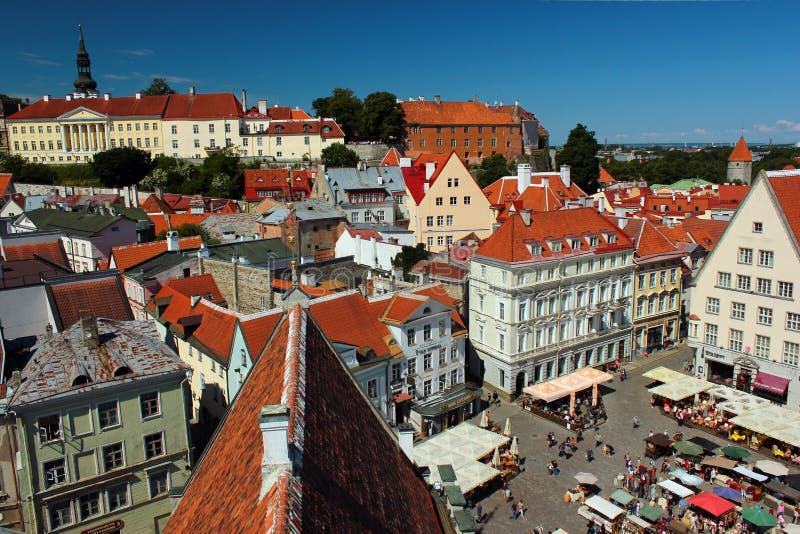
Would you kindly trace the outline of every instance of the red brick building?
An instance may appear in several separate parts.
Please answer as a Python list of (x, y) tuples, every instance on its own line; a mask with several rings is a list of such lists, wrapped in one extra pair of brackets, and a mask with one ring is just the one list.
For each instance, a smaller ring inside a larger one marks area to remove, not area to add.
[[(493, 106), (475, 101), (461, 102), (444, 102), (437, 96), (432, 102), (423, 99), (401, 102), (405, 114), (406, 124), (405, 140), (406, 150), (444, 154), (448, 154), (453, 150), (461, 158), (470, 162), (478, 162), (485, 157), (498, 153), (503, 154), (509, 160), (524, 153), (523, 132), (523, 115), (534, 117), (519, 106)], [(538, 121), (536, 121), (536, 132), (538, 132)]]

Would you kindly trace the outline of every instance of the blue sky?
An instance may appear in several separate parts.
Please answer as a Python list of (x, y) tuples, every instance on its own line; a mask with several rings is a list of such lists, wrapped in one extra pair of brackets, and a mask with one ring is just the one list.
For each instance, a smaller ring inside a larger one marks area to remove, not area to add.
[(578, 121), (595, 131), (600, 142), (734, 142), (742, 132), (750, 142), (800, 142), (798, 43), (793, 28), (800, 15), (800, 0), (702, 1), (529, 0), (517, 2), (318, 2), (168, 2), (104, 3), (24, 2), (13, 0), (5, 8), (4, 55), (0, 92), (37, 99), (46, 93), (61, 96), (70, 90), (75, 77), (76, 25), (82, 23), (98, 89), (122, 97), (147, 86), (154, 76), (164, 76), (179, 93), (196, 84), (199, 92), (247, 91), (250, 104), (263, 97), (273, 104), (299, 106), (311, 112), (310, 102), (337, 87), (350, 87), (361, 97), (382, 89), (404, 98), (441, 94), (443, 100), (467, 100), (475, 93), (481, 101), (515, 101), (536, 114), (551, 133), (552, 143), (561, 144)]

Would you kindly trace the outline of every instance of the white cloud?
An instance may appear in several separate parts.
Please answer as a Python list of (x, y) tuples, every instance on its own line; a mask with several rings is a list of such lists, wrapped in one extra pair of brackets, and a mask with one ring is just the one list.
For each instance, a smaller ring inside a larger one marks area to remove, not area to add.
[(615, 134), (614, 138), (616, 139), (620, 139), (621, 140), (629, 138), (629, 135), (625, 133), (618, 133), (620, 134)]
[(121, 50), (121, 52), (125, 54), (130, 56), (141, 57), (151, 56), (155, 55), (154, 50), (150, 49), (142, 48), (144, 49)]
[(800, 123), (782, 119), (777, 121), (776, 120), (776, 125), (787, 129), (791, 131), (800, 131)]
[(708, 135), (708, 131), (706, 129), (702, 128), (694, 128), (692, 131), (693, 134), (700, 135)]
[(21, 53), (22, 58), (29, 63), (34, 65), (43, 66), (56, 66), (60, 65), (60, 63), (49, 59), (37, 54), (29, 53)]
[(109, 74), (102, 75), (106, 78), (114, 80), (126, 80), (130, 79), (130, 76), (126, 75), (122, 75), (109, 73)]

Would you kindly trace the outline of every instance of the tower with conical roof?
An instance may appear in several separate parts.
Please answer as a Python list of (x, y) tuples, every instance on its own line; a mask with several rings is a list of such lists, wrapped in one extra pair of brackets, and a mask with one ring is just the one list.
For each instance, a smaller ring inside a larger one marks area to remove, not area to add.
[(738, 181), (745, 184), (750, 184), (752, 175), (752, 155), (743, 136), (740, 138), (728, 159), (727, 178), (728, 182)]
[(81, 25), (79, 25), (79, 48), (77, 52), (77, 66), (78, 76), (74, 83), (74, 98), (96, 98), (98, 94), (96, 89), (98, 83), (92, 78), (89, 55), (86, 49)]

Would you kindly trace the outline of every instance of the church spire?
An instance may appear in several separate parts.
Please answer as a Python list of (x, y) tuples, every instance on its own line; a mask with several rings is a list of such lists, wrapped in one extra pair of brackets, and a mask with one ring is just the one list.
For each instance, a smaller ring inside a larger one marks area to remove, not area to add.
[(86, 49), (81, 25), (79, 25), (79, 47), (76, 55), (76, 59), (78, 76), (74, 83), (74, 93), (75, 97), (92, 98), (97, 97), (97, 82), (91, 77), (91, 64), (88, 53)]

